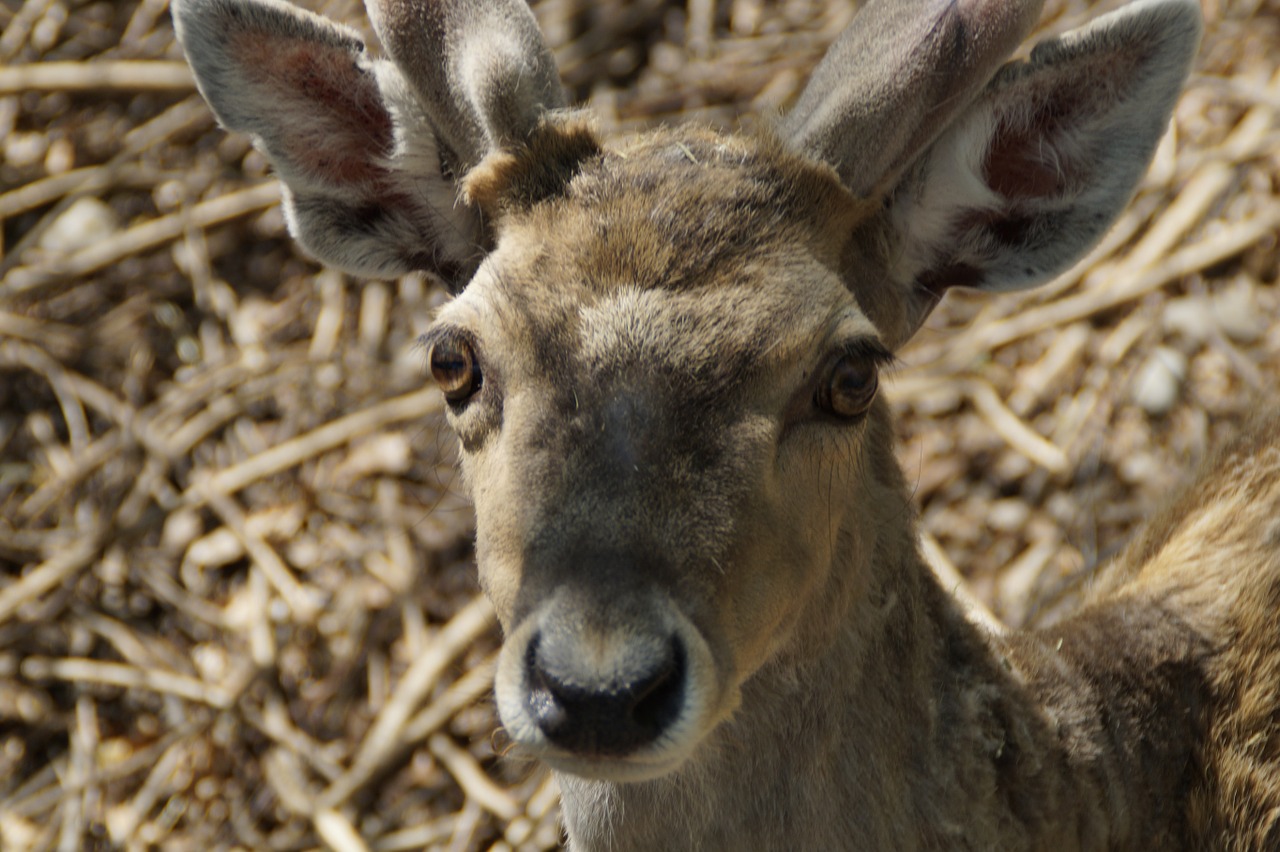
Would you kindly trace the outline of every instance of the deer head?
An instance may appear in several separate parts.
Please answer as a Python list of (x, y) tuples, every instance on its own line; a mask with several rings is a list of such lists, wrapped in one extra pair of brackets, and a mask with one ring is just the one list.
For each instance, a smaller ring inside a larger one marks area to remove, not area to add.
[(793, 668), (841, 641), (854, 679), (869, 648), (904, 605), (894, 575), (915, 540), (877, 377), (950, 286), (1012, 291), (1045, 282), (1090, 249), (1128, 201), (1164, 129), (1199, 38), (1200, 14), (1193, 0), (1143, 0), (1004, 64), (1038, 18), (1039, 0), (870, 0), (822, 62), (794, 108), (772, 130), (734, 134), (682, 127), (605, 140), (584, 114), (565, 109), (552, 59), (523, 0), (367, 0), (386, 59), (372, 58), (355, 32), (277, 0), (173, 0), (177, 28), (203, 93), (224, 125), (251, 134), (285, 182), (288, 224), (300, 242), (320, 260), (359, 275), (392, 276), (421, 269), (440, 277), (458, 296), (442, 309), (424, 343), (461, 446), (461, 470), (476, 507), (479, 574), (506, 634), (495, 691), (501, 717), (514, 740), (562, 771), (615, 781), (651, 778), (679, 768), (739, 706), (744, 685), (764, 667)]

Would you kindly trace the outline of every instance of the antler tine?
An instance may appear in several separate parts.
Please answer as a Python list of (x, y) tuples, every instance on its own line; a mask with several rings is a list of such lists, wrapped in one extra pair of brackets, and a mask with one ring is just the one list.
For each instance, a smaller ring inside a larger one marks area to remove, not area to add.
[(1029, 33), (1038, 19), (1044, 0), (869, 0), (822, 60), (793, 110), (784, 118), (783, 132), (798, 148), (836, 166), (847, 186), (858, 195), (874, 197), (886, 191), (914, 158), (977, 93)]
[(365, 0), (375, 30), (387, 53), (410, 81), (420, 101), (449, 150), (451, 166), (461, 173), (476, 164), (487, 152), (524, 139), (544, 112), (566, 104), (555, 63), (525, 0)]

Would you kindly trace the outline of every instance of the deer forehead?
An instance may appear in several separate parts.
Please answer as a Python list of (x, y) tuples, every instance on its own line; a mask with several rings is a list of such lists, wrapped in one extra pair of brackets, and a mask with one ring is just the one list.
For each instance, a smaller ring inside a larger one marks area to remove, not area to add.
[[(497, 246), (462, 295), (439, 318), (471, 327), (491, 352), (508, 361), (508, 379), (519, 379), (523, 369), (542, 379), (597, 382), (630, 374), (688, 380), (704, 390), (725, 390), (747, 376), (805, 367), (832, 333), (876, 334), (839, 275), (845, 250), (872, 207), (850, 196), (829, 168), (800, 158), (766, 136), (726, 135), (684, 130), (659, 132), (622, 140), (579, 161), (559, 189), (531, 204), (506, 207), (496, 219)], [(500, 176), (485, 171), (499, 168), (484, 163), (467, 179), (470, 186), (483, 183), (492, 197), (529, 179), (505, 161)], [(530, 157), (520, 169), (551, 168)]]

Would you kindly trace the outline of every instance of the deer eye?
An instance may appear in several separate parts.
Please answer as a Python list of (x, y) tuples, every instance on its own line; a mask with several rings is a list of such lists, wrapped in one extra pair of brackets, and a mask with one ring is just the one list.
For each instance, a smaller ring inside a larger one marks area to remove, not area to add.
[(434, 342), (430, 349), (429, 358), (430, 369), (433, 377), (441, 389), (447, 401), (454, 404), (461, 403), (473, 396), (482, 386), (483, 376), (472, 345), (466, 338), (459, 334), (449, 334)]
[(836, 360), (826, 378), (819, 386), (815, 395), (815, 403), (823, 410), (838, 417), (850, 419), (860, 416), (866, 412), (874, 399), (878, 386), (878, 364), (874, 359), (854, 353), (845, 353)]

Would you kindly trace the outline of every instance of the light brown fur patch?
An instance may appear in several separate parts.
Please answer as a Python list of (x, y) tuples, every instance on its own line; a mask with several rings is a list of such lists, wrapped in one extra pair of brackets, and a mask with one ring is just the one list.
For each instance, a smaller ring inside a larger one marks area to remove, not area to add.
[(490, 220), (499, 220), (503, 213), (515, 209), (526, 209), (541, 201), (561, 194), (586, 160), (600, 155), (602, 147), (589, 117), (583, 113), (562, 113), (542, 118), (523, 145), (490, 153), (462, 179), (463, 200), (479, 207)]

